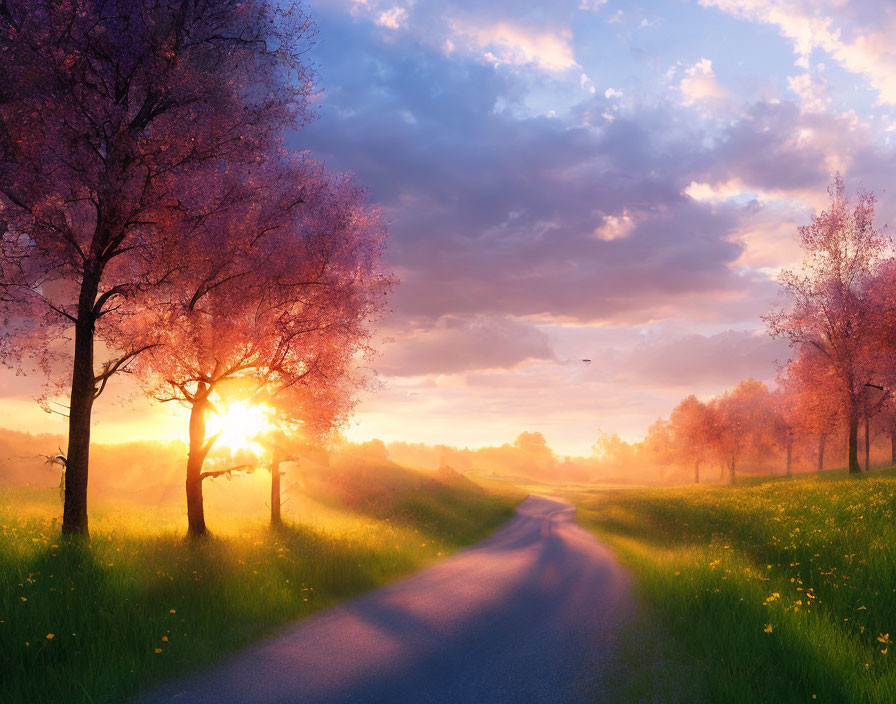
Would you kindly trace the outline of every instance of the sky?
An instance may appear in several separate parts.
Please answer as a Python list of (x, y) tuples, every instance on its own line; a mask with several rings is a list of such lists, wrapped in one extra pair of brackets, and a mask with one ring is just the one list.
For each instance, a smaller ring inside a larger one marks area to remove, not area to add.
[[(768, 337), (760, 316), (781, 301), (776, 280), (779, 270), (800, 260), (795, 231), (825, 205), (832, 174), (840, 170), (850, 191), (866, 188), (878, 193), (880, 226), (896, 216), (888, 175), (894, 173), (896, 116), (896, 7), (884, 2), (829, 0), (676, 0), (637, 3), (608, 0), (496, 1), (318, 0), (310, 5), (319, 30), (308, 56), (317, 69), (316, 120), (289, 140), (332, 169), (353, 172), (390, 221), (389, 264), (401, 282), (376, 333), (378, 390), (363, 397), (348, 436), (471, 446), (509, 442), (522, 430), (540, 431), (561, 454), (587, 454), (602, 430), (635, 440), (689, 392), (707, 398), (750, 376), (772, 383), (789, 349)], [(104, 396), (97, 409), (95, 438), (110, 442), (135, 433), (182, 437), (186, 426), (173, 410)], [(57, 429), (62, 419), (43, 414), (30, 399), (36, 382), (10, 376), (0, 401), (0, 426)]]

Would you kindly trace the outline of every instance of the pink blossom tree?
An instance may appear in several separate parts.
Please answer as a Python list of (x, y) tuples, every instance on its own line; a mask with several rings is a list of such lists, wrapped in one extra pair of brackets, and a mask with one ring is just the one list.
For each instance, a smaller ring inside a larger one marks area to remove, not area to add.
[(751, 379), (739, 382), (736, 387), (713, 400), (711, 404), (715, 417), (714, 433), (716, 446), (723, 460), (728, 466), (730, 483), (735, 485), (737, 464), (747, 451), (756, 456), (760, 456), (768, 452), (768, 446), (771, 398), (768, 388), (761, 382)]
[[(67, 389), (70, 398), (66, 493), (62, 530), (67, 534), (88, 532), (87, 497), (91, 415), (94, 403), (111, 378), (145, 349), (113, 334), (123, 317), (159, 299), (155, 290), (204, 254), (191, 245), (192, 232), (208, 213), (239, 198), (212, 187), (224, 171), (243, 192), (253, 185), (235, 174), (266, 159), (284, 132), (306, 122), (311, 81), (303, 56), (313, 29), (301, 5), (257, 0), (6, 0), (0, 3), (0, 211), (0, 304), (5, 325), (0, 347), (4, 362), (22, 367), (30, 357), (43, 367), (57, 390)], [(113, 337), (124, 344), (104, 359), (96, 359), (96, 341), (107, 342)]]
[(874, 380), (876, 363), (872, 343), (878, 323), (875, 308), (869, 301), (869, 284), (889, 242), (883, 233), (874, 227), (875, 198), (873, 194), (860, 194), (854, 205), (849, 204), (842, 181), (838, 175), (829, 191), (830, 207), (812, 219), (812, 223), (799, 229), (804, 258), (800, 269), (783, 271), (780, 277), (782, 291), (792, 300), (789, 308), (773, 312), (766, 317), (771, 335), (788, 339), (801, 355), (805, 353), (826, 380), (830, 381), (848, 428), (848, 464), (850, 473), (860, 473), (858, 458), (858, 428), (869, 389)]
[[(201, 537), (206, 531), (201, 483), (212, 474), (203, 471), (204, 462), (217, 436), (207, 437), (208, 414), (216, 412), (215, 399), (227, 384), (239, 379), (281, 402), (327, 396), (323, 391), (306, 390), (307, 384), (345, 391), (340, 384), (355, 360), (369, 350), (370, 323), (382, 309), (391, 280), (380, 268), (386, 231), (377, 211), (367, 206), (364, 193), (349, 177), (332, 178), (317, 166), (285, 161), (258, 177), (268, 196), (247, 211), (238, 205), (211, 213), (195, 230), (182, 256), (192, 265), (178, 270), (157, 293), (162, 299), (131, 317), (122, 328), (122, 334), (148, 348), (132, 365), (144, 387), (157, 401), (178, 402), (190, 408), (186, 491), (189, 534)], [(299, 408), (286, 415), (305, 418)]]
[(288, 461), (297, 462), (309, 447), (320, 449), (326, 446), (345, 424), (356, 404), (358, 390), (369, 385), (369, 378), (359, 372), (354, 364), (340, 355), (319, 358), (314, 374), (303, 378), (296, 384), (280, 389), (264, 389), (268, 392), (259, 397), (274, 410), (273, 429), (260, 440), (270, 453), (271, 488), (270, 499), (270, 520), (272, 525), (282, 524), (281, 463)]
[(694, 395), (690, 395), (680, 402), (673, 410), (670, 416), (670, 424), (674, 446), (678, 461), (683, 464), (692, 464), (694, 468), (695, 483), (700, 483), (700, 469), (701, 463), (705, 462), (709, 454), (712, 441), (713, 423), (705, 404), (697, 399)]

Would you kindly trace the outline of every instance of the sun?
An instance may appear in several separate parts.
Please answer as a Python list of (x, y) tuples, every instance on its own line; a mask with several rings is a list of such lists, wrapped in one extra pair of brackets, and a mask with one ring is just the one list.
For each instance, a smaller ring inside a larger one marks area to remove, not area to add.
[(251, 450), (255, 452), (263, 450), (256, 440), (272, 428), (271, 419), (272, 409), (264, 404), (251, 404), (239, 401), (223, 405), (219, 405), (217, 414), (211, 414), (208, 421), (208, 430), (211, 435), (220, 433), (216, 444), (228, 447), (232, 450)]

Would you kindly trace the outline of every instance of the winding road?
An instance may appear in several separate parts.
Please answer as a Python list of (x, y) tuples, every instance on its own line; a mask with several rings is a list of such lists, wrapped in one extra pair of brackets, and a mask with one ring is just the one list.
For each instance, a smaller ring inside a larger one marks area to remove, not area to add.
[(227, 658), (213, 668), (171, 684), (140, 700), (141, 704), (176, 704), (421, 703), (531, 703), (599, 702), (602, 676), (613, 655), (613, 634), (630, 612), (630, 579), (609, 551), (574, 522), (574, 506), (559, 499), (532, 495), (521, 503), (514, 518), (486, 540), (417, 574), (298, 622), (281, 634)]

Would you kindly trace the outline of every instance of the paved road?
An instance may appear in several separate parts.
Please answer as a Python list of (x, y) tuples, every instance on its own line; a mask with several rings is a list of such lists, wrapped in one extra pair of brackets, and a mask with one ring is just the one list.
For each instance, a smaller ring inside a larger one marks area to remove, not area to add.
[(408, 703), (551, 703), (600, 701), (601, 676), (613, 654), (612, 630), (629, 613), (629, 579), (606, 548), (574, 523), (574, 507), (558, 499), (532, 496), (523, 502), (512, 520), (488, 539), (418, 574), (305, 619), (279, 635), (228, 658), (209, 670), (176, 683), (140, 701), (144, 704), (175, 703), (179, 704)]

